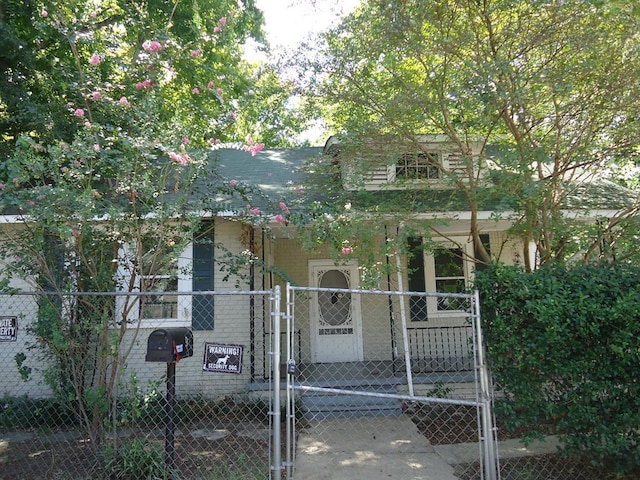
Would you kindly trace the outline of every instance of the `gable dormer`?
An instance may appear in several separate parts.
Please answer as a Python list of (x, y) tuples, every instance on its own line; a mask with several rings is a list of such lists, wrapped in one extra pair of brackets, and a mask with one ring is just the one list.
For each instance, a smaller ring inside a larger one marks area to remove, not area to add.
[[(424, 135), (415, 138), (414, 142), (403, 144), (382, 144), (374, 142), (366, 148), (349, 154), (342, 152), (334, 139), (327, 151), (332, 153), (340, 164), (344, 187), (349, 190), (363, 189), (372, 191), (382, 190), (420, 189), (425, 188), (440, 189), (451, 188), (453, 180), (465, 180), (471, 171), (475, 176), (478, 171), (482, 143), (478, 141), (468, 144), (469, 150), (466, 154), (445, 135)], [(379, 148), (370, 148), (377, 143)]]

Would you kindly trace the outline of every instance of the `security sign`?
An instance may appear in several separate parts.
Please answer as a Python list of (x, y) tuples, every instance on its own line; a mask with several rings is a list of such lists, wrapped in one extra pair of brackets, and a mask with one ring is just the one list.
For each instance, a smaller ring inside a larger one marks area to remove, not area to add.
[(242, 369), (243, 345), (235, 345), (212, 343), (205, 343), (203, 370), (211, 372), (240, 374)]
[(17, 341), (17, 334), (18, 326), (17, 317), (13, 316), (0, 316), (0, 342), (13, 342)]

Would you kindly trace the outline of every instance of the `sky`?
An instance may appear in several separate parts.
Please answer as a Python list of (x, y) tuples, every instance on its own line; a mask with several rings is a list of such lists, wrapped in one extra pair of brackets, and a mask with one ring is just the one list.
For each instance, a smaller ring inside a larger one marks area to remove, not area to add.
[(256, 6), (264, 12), (265, 18), (265, 30), (272, 47), (289, 47), (294, 46), (305, 38), (311, 32), (316, 33), (326, 29), (336, 23), (339, 17), (349, 13), (359, 4), (359, 0), (257, 0)]
[[(294, 48), (306, 38), (309, 34), (321, 32), (336, 24), (342, 16), (346, 15), (355, 9), (361, 0), (256, 0), (256, 6), (263, 11), (265, 18), (264, 30), (274, 54), (283, 49)], [(317, 124), (300, 135), (299, 140), (309, 141), (313, 145), (322, 145), (326, 139), (321, 120)], [(249, 41), (245, 50), (245, 57), (251, 61), (263, 61), (267, 60), (263, 54), (257, 52)]]

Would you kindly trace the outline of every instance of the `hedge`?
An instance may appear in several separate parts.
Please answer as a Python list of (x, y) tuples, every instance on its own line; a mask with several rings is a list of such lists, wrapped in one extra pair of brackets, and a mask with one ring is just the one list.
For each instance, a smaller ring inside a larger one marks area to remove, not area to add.
[(477, 273), (475, 284), (481, 295), (481, 311), (489, 361), (501, 400), (496, 407), (497, 414), (509, 429), (526, 429), (529, 438), (551, 433), (560, 435), (564, 452), (571, 456), (585, 458), (597, 466), (622, 475), (640, 471), (640, 268), (626, 265), (607, 266), (586, 264), (546, 266), (530, 274), (517, 267), (498, 264)]

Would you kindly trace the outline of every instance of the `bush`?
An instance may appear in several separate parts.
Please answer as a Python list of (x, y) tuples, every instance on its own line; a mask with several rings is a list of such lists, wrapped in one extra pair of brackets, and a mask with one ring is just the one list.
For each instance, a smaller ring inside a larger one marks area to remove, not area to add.
[(56, 399), (51, 398), (39, 399), (33, 399), (26, 396), (12, 397), (5, 396), (0, 402), (0, 430), (30, 430), (40, 428), (63, 428), (68, 429), (73, 428), (77, 428), (78, 424), (75, 414), (68, 405), (63, 405)]
[(480, 292), (484, 331), (490, 365), (498, 386), (505, 398), (497, 405), (498, 413), (509, 428), (528, 428), (532, 437), (550, 432), (560, 434), (566, 452), (572, 456), (589, 458), (593, 464), (620, 473), (634, 472), (640, 465), (640, 374), (640, 270), (630, 266), (610, 266), (581, 264), (572, 266), (548, 266), (527, 274), (517, 267), (498, 265), (477, 273), (476, 286)]
[(177, 478), (171, 468), (166, 465), (164, 450), (160, 444), (152, 442), (144, 438), (129, 440), (120, 445), (116, 454), (111, 447), (105, 451), (105, 459), (107, 471), (114, 478), (125, 480), (156, 480), (173, 478)]

